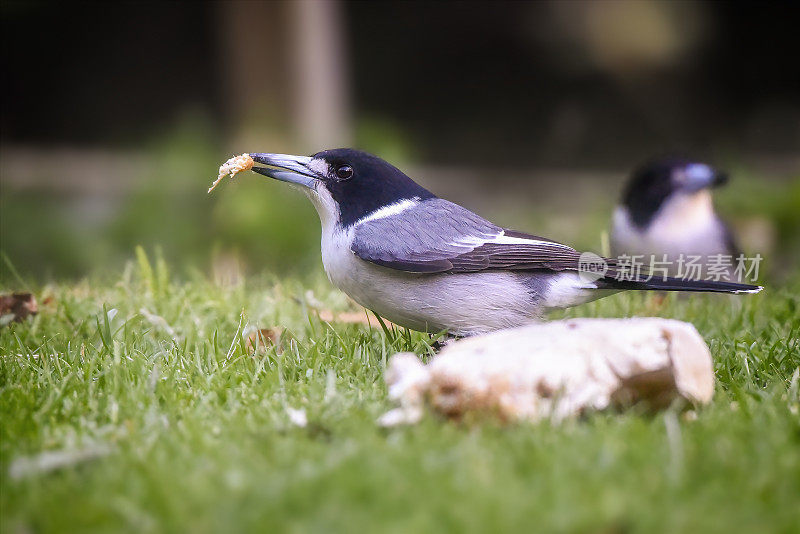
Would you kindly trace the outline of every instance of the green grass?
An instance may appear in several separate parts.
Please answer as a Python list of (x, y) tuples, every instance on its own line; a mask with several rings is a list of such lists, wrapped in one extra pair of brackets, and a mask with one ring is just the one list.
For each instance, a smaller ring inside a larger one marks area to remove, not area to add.
[[(669, 298), (659, 310), (648, 295), (618, 295), (569, 312), (569, 316), (663, 315), (693, 322), (712, 348), (718, 382), (713, 403), (690, 414), (669, 411), (654, 415), (601, 413), (559, 424), (456, 424), (429, 415), (417, 426), (383, 430), (374, 422), (389, 406), (382, 377), (387, 358), (398, 350), (428, 351), (428, 337), (403, 331), (389, 339), (380, 329), (321, 322), (311, 305), (344, 310), (348, 302), (321, 280), (311, 285), (257, 278), (229, 288), (217, 285), (198, 274), (176, 282), (162, 261), (153, 265), (142, 255), (118, 279), (46, 286), (37, 291), (43, 310), (33, 321), (0, 329), (0, 415), (1, 523), (3, 532), (106, 531), (155, 532), (358, 531), (693, 532), (795, 532), (800, 522), (800, 422), (798, 392), (800, 357), (800, 276), (755, 296)], [(32, 458), (46, 451), (107, 452), (55, 470), (20, 472), (21, 458)], [(282, 349), (252, 353), (242, 332), (275, 325), (286, 327)], [(290, 424), (287, 408), (305, 408), (310, 423), (304, 429)]]

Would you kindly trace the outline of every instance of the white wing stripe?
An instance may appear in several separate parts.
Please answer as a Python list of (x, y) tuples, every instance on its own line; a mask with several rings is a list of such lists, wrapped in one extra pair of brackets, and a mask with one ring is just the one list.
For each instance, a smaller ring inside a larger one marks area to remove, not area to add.
[(506, 236), (503, 232), (491, 237), (466, 236), (449, 244), (453, 246), (476, 248), (485, 244), (505, 244), (509, 245), (516, 244), (522, 244), (538, 246), (557, 247), (572, 250), (572, 247), (551, 241), (529, 239), (525, 238)]
[(452, 246), (463, 247), (473, 249), (483, 245), (498, 237), (503, 234), (498, 234), (494, 236), (489, 236), (485, 235), (481, 236), (464, 236), (455, 241), (448, 244)]
[(389, 217), (395, 215), (399, 214), (418, 205), (420, 201), (420, 197), (414, 197), (410, 199), (404, 199), (378, 209), (356, 221), (355, 226), (368, 222)]
[(538, 240), (516, 237), (512, 237), (502, 234), (487, 243), (504, 244), (518, 244), (541, 245), (551, 247), (559, 247), (569, 249), (573, 248), (563, 244), (545, 240)]

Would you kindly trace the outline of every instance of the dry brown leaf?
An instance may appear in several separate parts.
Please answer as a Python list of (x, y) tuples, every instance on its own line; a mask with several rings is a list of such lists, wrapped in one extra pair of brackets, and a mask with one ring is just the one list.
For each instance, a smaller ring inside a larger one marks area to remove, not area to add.
[(35, 297), (30, 293), (14, 293), (12, 294), (0, 295), (0, 317), (5, 316), (10, 316), (2, 324), (7, 324), (11, 322), (21, 322), (27, 317), (38, 314), (38, 306)]
[[(337, 322), (349, 324), (361, 324), (376, 328), (381, 328), (380, 323), (374, 315), (365, 311), (343, 312), (334, 312), (330, 310), (320, 310), (318, 313), (320, 320), (327, 322)], [(384, 323), (388, 328), (394, 324), (384, 318)]]
[(252, 331), (247, 338), (246, 343), (246, 347), (248, 351), (254, 352), (256, 351), (262, 354), (266, 353), (269, 347), (273, 345), (278, 346), (284, 329), (280, 327), (274, 327), (272, 328), (263, 328)]

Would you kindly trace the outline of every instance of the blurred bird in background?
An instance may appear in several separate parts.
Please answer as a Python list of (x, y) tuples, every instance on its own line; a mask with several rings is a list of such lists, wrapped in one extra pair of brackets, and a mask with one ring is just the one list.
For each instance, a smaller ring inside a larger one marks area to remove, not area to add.
[(729, 277), (733, 275), (733, 269), (740, 251), (731, 230), (715, 212), (711, 190), (726, 183), (728, 175), (707, 164), (682, 158), (671, 157), (650, 160), (634, 170), (623, 191), (620, 203), (615, 209), (612, 220), (611, 239), (612, 257), (641, 256), (646, 265), (652, 259), (665, 263), (671, 275), (680, 275), (680, 268), (690, 257), (699, 258), (696, 263), (704, 267), (696, 273), (705, 278), (711, 257), (729, 257), (730, 265), (725, 271)]

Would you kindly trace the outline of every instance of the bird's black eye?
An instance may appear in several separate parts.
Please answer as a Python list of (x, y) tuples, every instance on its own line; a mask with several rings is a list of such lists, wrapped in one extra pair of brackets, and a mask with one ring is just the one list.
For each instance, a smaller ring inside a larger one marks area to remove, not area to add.
[(336, 174), (338, 178), (342, 180), (346, 180), (352, 177), (354, 172), (352, 167), (348, 165), (340, 165), (336, 170)]

